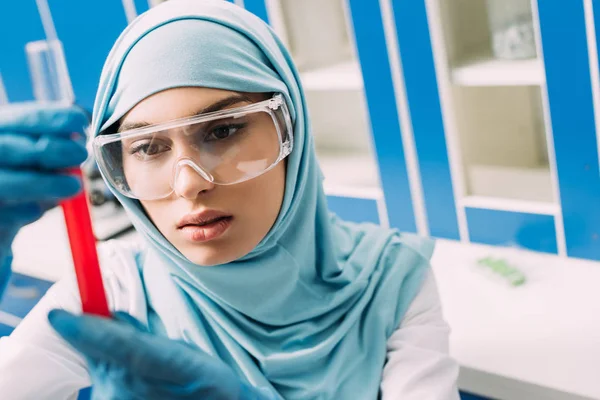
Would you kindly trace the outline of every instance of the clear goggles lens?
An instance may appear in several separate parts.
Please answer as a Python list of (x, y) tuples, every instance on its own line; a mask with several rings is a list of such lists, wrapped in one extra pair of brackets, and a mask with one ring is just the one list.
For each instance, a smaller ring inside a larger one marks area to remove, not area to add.
[(94, 154), (103, 173), (122, 194), (129, 197), (144, 200), (162, 199), (173, 193), (179, 173), (184, 168), (192, 168), (205, 179), (218, 185), (229, 185), (246, 181), (262, 174), (272, 168), (291, 153), (293, 143), (291, 121), (287, 107), (281, 95), (277, 94), (268, 100), (238, 108), (225, 110), (114, 134), (97, 136), (93, 141)]

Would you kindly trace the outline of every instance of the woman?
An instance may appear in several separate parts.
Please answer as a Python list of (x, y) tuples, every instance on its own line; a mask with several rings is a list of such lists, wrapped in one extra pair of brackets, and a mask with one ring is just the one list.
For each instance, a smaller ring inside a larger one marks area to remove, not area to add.
[[(67, 281), (57, 283), (8, 339), (0, 340), (0, 393), (15, 393), (14, 399), (43, 394), (52, 399), (65, 398), (91, 383), (98, 398), (214, 398), (357, 399), (458, 398), (455, 386), (458, 366), (447, 356), (447, 327), (442, 318), (433, 278), (427, 266), (432, 250), (431, 242), (368, 224), (359, 225), (343, 222), (328, 213), (299, 77), (289, 55), (268, 26), (240, 8), (223, 1), (174, 1), (154, 8), (133, 22), (117, 41), (105, 64), (96, 100), (91, 129), (94, 151), (106, 182), (127, 211), (144, 244), (138, 247), (112, 242), (100, 250), (106, 290), (117, 321), (73, 316), (63, 311), (51, 311), (49, 322), (73, 347), (69, 347), (45, 321), (52, 308), (77, 312), (80, 308), (74, 284)], [(39, 372), (30, 379), (33, 362)]]

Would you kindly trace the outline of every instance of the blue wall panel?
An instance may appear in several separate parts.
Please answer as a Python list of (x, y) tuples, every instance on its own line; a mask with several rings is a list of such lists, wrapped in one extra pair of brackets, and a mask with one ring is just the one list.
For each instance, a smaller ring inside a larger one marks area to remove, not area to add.
[(416, 232), (416, 226), (403, 148), (395, 94), (382, 20), (381, 11), (378, 1), (348, 0), (358, 54), (362, 72), (372, 132), (380, 170), (380, 176), (384, 192), (390, 226), (406, 232)]
[(466, 212), (471, 242), (493, 245), (516, 247), (520, 247), (536, 251), (557, 254), (555, 223), (553, 216), (472, 208), (467, 207)]
[(546, 76), (558, 173), (568, 256), (600, 260), (600, 243), (597, 238), (600, 231), (600, 174), (598, 160), (595, 126), (583, 1), (545, 0), (538, 2)]
[(269, 23), (269, 19), (267, 9), (265, 4), (265, 0), (244, 0), (244, 8), (261, 18), (265, 22)]
[(380, 220), (376, 200), (336, 196), (327, 196), (328, 208), (336, 214), (342, 219), (355, 222), (371, 222), (376, 224), (380, 224)]
[(89, 388), (85, 388), (80, 391), (77, 400), (87, 400), (91, 399), (92, 390), (91, 387), (87, 387)]
[(121, 0), (86, 1), (68, 0), (50, 0), (49, 4), (58, 35), (63, 44), (77, 103), (90, 110), (92, 109), (102, 67), (109, 52), (120, 33), (126, 27), (127, 23), (123, 6)]
[(135, 5), (137, 14), (139, 15), (148, 10), (149, 8), (149, 0), (134, 0)]
[(27, 42), (46, 39), (35, 1), (31, 0), (20, 0), (18, 1), (0, 1), (0, 69), (8, 98), (10, 102), (29, 101), (34, 99), (27, 63), (25, 48)]
[(413, 131), (418, 157), (424, 197), (430, 233), (432, 236), (459, 240), (459, 233), (454, 196), (447, 151), (444, 129), (428, 23), (424, 0), (392, 0), (396, 28)]
[[(5, 313), (21, 318), (25, 317), (52, 285), (52, 282), (29, 277), (25, 275), (14, 273), (11, 277), (8, 288), (0, 302), (0, 310)], [(0, 322), (0, 337), (9, 335), (14, 328)]]
[(0, 323), (0, 337), (7, 336), (9, 336), (12, 332), (15, 329), (11, 326), (10, 326)]
[(492, 400), (492, 399), (485, 397), (481, 397), (481, 396), (465, 392), (460, 392), (460, 399), (463, 400)]
[(22, 274), (14, 273), (11, 278), (9, 285), (3, 298), (0, 302), (0, 310), (21, 318), (25, 317), (46, 292), (53, 284), (53, 282), (34, 278)]

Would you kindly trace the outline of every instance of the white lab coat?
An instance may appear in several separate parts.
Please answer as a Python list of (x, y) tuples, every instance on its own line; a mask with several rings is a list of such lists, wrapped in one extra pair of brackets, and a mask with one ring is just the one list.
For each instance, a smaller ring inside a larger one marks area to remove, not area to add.
[[(79, 389), (89, 386), (91, 382), (83, 358), (60, 339), (47, 322), (48, 310), (59, 308), (80, 313), (80, 303), (77, 291), (72, 279), (65, 279), (54, 285), (14, 331), (11, 336), (0, 339), (0, 400), (46, 399), (51, 400), (76, 399)], [(456, 386), (459, 365), (448, 355), (448, 341), (449, 329), (443, 318), (439, 297), (433, 273), (429, 271), (420, 291), (409, 308), (399, 327), (387, 342), (388, 358), (383, 371), (381, 389), (383, 400), (454, 400), (459, 398)], [(146, 311), (146, 305), (138, 300), (143, 287), (130, 245), (111, 241), (100, 246), (99, 251), (109, 304), (112, 310), (126, 311), (134, 316), (143, 315)]]

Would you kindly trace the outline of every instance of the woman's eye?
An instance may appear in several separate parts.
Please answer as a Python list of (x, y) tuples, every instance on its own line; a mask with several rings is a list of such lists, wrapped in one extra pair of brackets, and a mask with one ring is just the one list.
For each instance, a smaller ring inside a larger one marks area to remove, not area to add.
[(205, 139), (207, 141), (214, 141), (223, 140), (228, 138), (234, 135), (241, 129), (246, 125), (244, 124), (229, 124), (217, 126), (211, 129), (208, 133)]
[(130, 154), (134, 155), (141, 159), (146, 159), (159, 154), (163, 152), (168, 150), (168, 146), (158, 143), (141, 143), (143, 144), (134, 145), (130, 150)]

